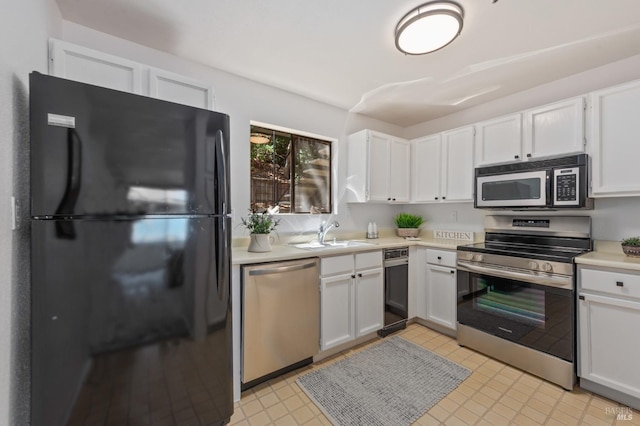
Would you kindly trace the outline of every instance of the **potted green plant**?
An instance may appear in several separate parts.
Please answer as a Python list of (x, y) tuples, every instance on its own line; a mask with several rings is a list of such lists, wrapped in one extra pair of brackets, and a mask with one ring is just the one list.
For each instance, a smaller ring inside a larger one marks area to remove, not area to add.
[(408, 213), (400, 213), (393, 218), (397, 228), (396, 230), (398, 236), (403, 237), (417, 237), (419, 233), (419, 227), (423, 224), (423, 219), (421, 216)]
[(250, 243), (248, 247), (248, 252), (267, 252), (271, 251), (271, 244), (270, 235), (275, 229), (279, 223), (279, 219), (275, 219), (271, 214), (266, 211), (260, 212), (251, 209), (248, 217), (242, 219), (242, 224), (250, 231)]
[(632, 257), (640, 257), (640, 235), (635, 237), (630, 237), (622, 240), (621, 243), (622, 249), (625, 255)]

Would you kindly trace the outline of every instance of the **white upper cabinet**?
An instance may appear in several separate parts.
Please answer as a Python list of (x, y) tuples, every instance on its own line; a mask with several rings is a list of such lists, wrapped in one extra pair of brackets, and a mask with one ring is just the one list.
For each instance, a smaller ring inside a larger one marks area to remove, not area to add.
[(640, 155), (640, 143), (638, 143), (637, 126), (639, 122), (640, 100), (640, 80), (598, 91), (590, 94), (590, 135), (588, 148), (592, 163), (592, 197), (627, 196), (640, 196), (640, 176), (637, 172)]
[(390, 143), (389, 163), (390, 179), (389, 178), (388, 195), (389, 201), (406, 202), (410, 201), (410, 144), (407, 140), (396, 138), (391, 138)]
[(442, 200), (447, 201), (473, 201), (474, 167), (474, 140), (475, 130), (473, 126), (465, 127), (442, 133), (442, 162), (444, 166)]
[(498, 163), (532, 160), (545, 157), (584, 152), (585, 144), (585, 102), (583, 97), (576, 97), (514, 114), (482, 122), (477, 124), (476, 159), (476, 166)]
[(583, 97), (577, 97), (526, 111), (524, 115), (524, 150), (525, 158), (537, 158), (565, 154), (583, 152), (585, 144), (584, 119), (585, 101)]
[(411, 141), (412, 157), (412, 191), (411, 202), (431, 202), (440, 200), (441, 162), (441, 134), (436, 134)]
[(518, 113), (482, 122), (476, 124), (476, 165), (510, 162), (522, 159), (522, 115)]
[(117, 90), (138, 94), (142, 94), (142, 69), (141, 64), (101, 52), (65, 42), (51, 39), (49, 43), (49, 73), (54, 76)]
[(468, 126), (428, 137), (412, 140), (412, 202), (419, 203), (457, 201), (473, 201), (474, 126)]
[(408, 202), (410, 195), (410, 147), (409, 142), (403, 139), (370, 130), (363, 130), (348, 136), (348, 157), (347, 198), (349, 202)]
[(214, 110), (213, 88), (211, 84), (202, 82), (177, 74), (80, 46), (58, 40), (51, 39), (49, 52), (50, 58), (49, 73), (54, 76), (126, 92), (148, 96), (164, 100), (210, 110)]
[(211, 85), (173, 73), (154, 68), (149, 69), (149, 96), (160, 99), (192, 106), (204, 109), (213, 109), (213, 89)]

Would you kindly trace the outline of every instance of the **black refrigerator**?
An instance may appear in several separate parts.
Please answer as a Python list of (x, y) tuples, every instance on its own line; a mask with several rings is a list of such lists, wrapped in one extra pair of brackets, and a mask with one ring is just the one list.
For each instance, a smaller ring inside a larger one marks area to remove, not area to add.
[(31, 332), (31, 424), (36, 425), (133, 424), (194, 425), (225, 424), (233, 413), (230, 277), (229, 157), (229, 117), (224, 114), (34, 73), (30, 74)]

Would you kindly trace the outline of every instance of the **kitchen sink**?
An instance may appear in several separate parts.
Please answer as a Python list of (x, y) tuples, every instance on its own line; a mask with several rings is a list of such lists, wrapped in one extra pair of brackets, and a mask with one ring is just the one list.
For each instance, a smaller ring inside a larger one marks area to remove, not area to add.
[(346, 248), (356, 247), (373, 246), (376, 244), (374, 243), (365, 241), (357, 240), (334, 240), (321, 244), (315, 241), (306, 243), (292, 243), (289, 245), (300, 249), (311, 250)]

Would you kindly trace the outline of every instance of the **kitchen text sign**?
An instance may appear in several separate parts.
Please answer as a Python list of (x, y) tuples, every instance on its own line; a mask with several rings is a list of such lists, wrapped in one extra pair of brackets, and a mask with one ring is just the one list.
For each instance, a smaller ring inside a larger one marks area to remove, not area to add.
[(438, 230), (434, 230), (434, 238), (439, 239), (461, 240), (464, 241), (474, 241), (474, 233), (469, 231), (456, 231)]

